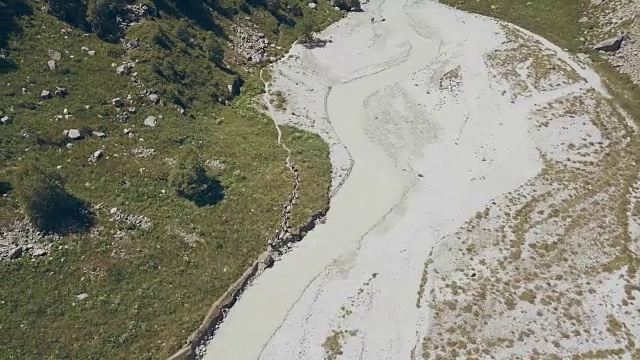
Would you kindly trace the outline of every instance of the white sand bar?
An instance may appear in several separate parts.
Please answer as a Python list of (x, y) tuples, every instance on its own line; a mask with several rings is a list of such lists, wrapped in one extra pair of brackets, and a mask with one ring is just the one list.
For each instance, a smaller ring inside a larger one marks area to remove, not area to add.
[[(296, 45), (287, 58), (276, 64), (273, 89), (282, 91), (288, 99), (289, 110), (272, 115), (280, 123), (292, 124), (319, 133), (331, 144), (335, 188), (344, 179), (351, 158), (354, 167), (332, 200), (326, 223), (313, 230), (295, 248), (253, 282), (227, 316), (207, 348), (204, 359), (322, 359), (338, 349), (344, 359), (407, 359), (421, 354), (422, 343), (434, 322), (430, 306), (416, 306), (435, 293), (430, 284), (419, 298), (425, 261), (434, 255), (439, 270), (459, 260), (447, 249), (447, 238), (502, 196), (524, 186), (543, 169), (542, 157), (563, 159), (571, 157), (559, 145), (588, 139), (602, 140), (597, 128), (590, 123), (588, 114), (560, 125), (537, 129), (535, 114), (548, 103), (589, 92), (604, 97), (597, 77), (549, 42), (513, 27), (506, 29), (491, 19), (460, 12), (429, 0), (374, 0), (365, 6), (365, 13), (353, 13), (320, 35), (333, 41), (324, 48), (309, 50)], [(500, 49), (519, 42), (527, 45), (526, 50), (543, 56), (556, 66), (543, 74), (525, 58), (523, 65), (500, 58)]]

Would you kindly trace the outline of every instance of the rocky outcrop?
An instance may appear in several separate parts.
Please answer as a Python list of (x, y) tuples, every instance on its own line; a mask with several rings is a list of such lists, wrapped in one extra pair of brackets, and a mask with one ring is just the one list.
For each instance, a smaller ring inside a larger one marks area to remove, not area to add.
[(600, 42), (592, 47), (596, 50), (608, 52), (614, 52), (620, 49), (624, 40), (624, 36), (619, 36), (611, 38), (610, 38)]
[[(616, 67), (621, 73), (627, 75), (635, 84), (640, 84), (640, 2), (633, 0), (612, 0), (606, 1), (593, 0), (582, 21), (591, 23), (586, 33), (587, 41), (597, 44), (592, 47), (601, 52), (602, 56), (606, 58), (612, 66)], [(610, 34), (616, 34), (613, 38)], [(607, 40), (601, 41), (604, 37)]]
[(232, 37), (232, 42), (234, 50), (248, 62), (252, 64), (258, 64), (267, 60), (268, 58), (267, 54), (269, 43), (268, 39), (266, 39), (264, 34), (245, 26), (234, 25), (232, 28), (235, 34)]
[(157, 118), (154, 116), (148, 116), (144, 121), (144, 125), (150, 127), (156, 127), (157, 123)]
[(53, 243), (59, 239), (57, 236), (48, 236), (36, 230), (30, 223), (28, 219), (16, 220), (7, 226), (0, 228), (0, 260), (15, 260), (26, 256), (35, 257), (41, 257), (50, 253)]

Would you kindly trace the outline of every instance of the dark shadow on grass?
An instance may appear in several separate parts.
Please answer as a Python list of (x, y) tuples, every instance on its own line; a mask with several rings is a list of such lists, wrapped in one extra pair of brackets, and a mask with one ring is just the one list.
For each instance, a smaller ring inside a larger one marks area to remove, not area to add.
[(201, 192), (194, 196), (185, 196), (186, 199), (192, 202), (199, 207), (209, 206), (214, 205), (224, 199), (224, 189), (221, 183), (217, 179), (213, 178), (208, 178), (208, 183), (205, 189)]
[(42, 232), (63, 236), (65, 235), (87, 233), (96, 223), (95, 216), (88, 203), (81, 199), (70, 194), (66, 194), (65, 199), (58, 204), (55, 214), (40, 223), (39, 228)]
[(29, 5), (25, 0), (0, 0), (0, 74), (5, 74), (17, 70), (17, 65), (10, 59), (9, 55), (1, 50), (7, 48), (10, 37), (21, 32), (19, 21), (19, 17), (33, 14), (33, 11)]
[(0, 181), (0, 196), (3, 196), (9, 194), (10, 191), (11, 193), (12, 187), (11, 183), (3, 181)]
[(221, 38), (228, 39), (222, 28), (215, 21), (209, 8), (214, 9), (214, 4), (209, 4), (208, 1), (198, 0), (191, 0), (187, 1), (183, 0), (153, 0), (153, 4), (160, 13), (164, 13), (173, 16), (178, 17), (183, 16), (194, 22), (198, 27), (212, 32), (217, 36)]
[(7, 55), (1, 54), (0, 55), (0, 74), (6, 74), (17, 70), (18, 68), (16, 64), (9, 58), (5, 56)]
[(26, 15), (30, 15), (34, 12), (25, 0), (0, 0), (0, 48), (6, 48), (9, 37), (13, 34), (20, 31), (19, 20), (20, 17)]

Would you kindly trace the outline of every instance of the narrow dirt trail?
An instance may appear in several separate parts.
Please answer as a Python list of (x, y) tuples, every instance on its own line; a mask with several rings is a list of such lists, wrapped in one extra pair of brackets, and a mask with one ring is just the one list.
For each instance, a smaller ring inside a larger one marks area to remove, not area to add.
[[(270, 92), (269, 83), (263, 79), (263, 72), (264, 68), (262, 68), (259, 73), (259, 77), (262, 82), (264, 86), (264, 90), (263, 99), (264, 103), (268, 108), (268, 113), (273, 113), (275, 110), (270, 100)], [(287, 167), (293, 172), (293, 169), (290, 160), (291, 156), (291, 152), (289, 148), (282, 141), (282, 133), (279, 124), (274, 120), (273, 122), (278, 134), (277, 139), (277, 143), (287, 152), (286, 163)]]

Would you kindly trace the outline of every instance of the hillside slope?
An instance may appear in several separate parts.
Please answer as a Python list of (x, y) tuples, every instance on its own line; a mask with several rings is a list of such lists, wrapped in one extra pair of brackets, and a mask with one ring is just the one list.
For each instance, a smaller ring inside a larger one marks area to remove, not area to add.
[[(133, 2), (104, 0), (48, 1), (1, 0), (0, 5), (0, 223), (1, 320), (0, 358), (160, 358), (173, 353), (199, 324), (209, 305), (228, 288), (266, 247), (281, 223), (282, 206), (292, 192), (292, 177), (285, 163), (286, 152), (278, 145), (272, 121), (254, 107), (254, 99), (262, 90), (257, 70), (284, 53), (296, 38), (324, 27), (343, 15), (324, 0), (311, 7), (299, 0), (268, 2), (239, 0), (184, 2), (164, 0)], [(283, 137), (300, 167), (299, 201), (293, 209), (294, 229), (303, 225), (311, 215), (327, 208), (330, 171), (327, 145), (316, 135), (285, 127)], [(35, 189), (47, 191), (47, 184), (59, 188), (57, 201), (48, 202), (48, 227), (30, 221)], [(197, 197), (187, 197), (185, 188), (174, 185), (181, 180), (193, 187), (196, 180), (206, 182)], [(197, 178), (181, 176), (194, 169)]]

